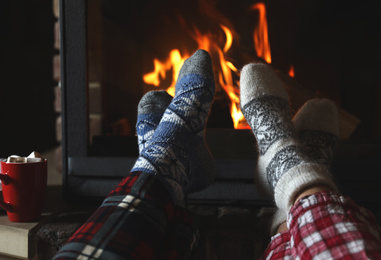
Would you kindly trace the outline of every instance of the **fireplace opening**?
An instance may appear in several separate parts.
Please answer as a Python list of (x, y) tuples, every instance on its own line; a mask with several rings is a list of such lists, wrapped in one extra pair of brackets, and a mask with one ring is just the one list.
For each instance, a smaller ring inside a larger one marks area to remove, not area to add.
[[(368, 125), (366, 130), (360, 129), (359, 137), (375, 130), (374, 120), (364, 114), (362, 107), (359, 112), (347, 104), (354, 98), (351, 87), (344, 85), (349, 80), (344, 78), (346, 72), (342, 71), (348, 58), (342, 50), (348, 46), (344, 41), (349, 40), (340, 27), (346, 23), (350, 26), (354, 8), (340, 7), (339, 3), (320, 4), (316, 1), (310, 4), (279, 1), (240, 1), (216, 0), (182, 2), (171, 0), (157, 2), (151, 1), (107, 1), (97, 0), (87, 2), (88, 16), (88, 40), (89, 112), (90, 135), (89, 142), (95, 155), (107, 155), (105, 144), (111, 142), (114, 150), (120, 139), (114, 136), (134, 136), (136, 119), (136, 107), (143, 94), (151, 90), (167, 89), (173, 96), (175, 79), (183, 61), (199, 48), (206, 49), (212, 56), (214, 68), (217, 93), (208, 124), (209, 128), (228, 128), (243, 129), (248, 128), (239, 110), (239, 70), (244, 64), (260, 59), (272, 65), (286, 82), (291, 97), (292, 108), (295, 112), (306, 100), (317, 96), (330, 98), (343, 108), (343, 137), (347, 138), (353, 134), (359, 126)], [(362, 18), (372, 7), (370, 2), (362, 4), (355, 14)], [(374, 26), (369, 18), (365, 30), (371, 30)], [(377, 94), (374, 86), (370, 86), (370, 91)], [(372, 39), (365, 39), (366, 42), (373, 44)], [(344, 22), (339, 22), (343, 17), (348, 19)]]
[[(79, 0), (62, 0), (62, 30), (64, 106), (64, 168), (66, 192), (70, 197), (101, 197), (111, 190), (130, 167), (138, 155), (135, 132), (138, 102), (146, 91), (164, 89), (170, 92), (181, 62), (199, 48), (206, 49), (212, 56), (217, 92), (207, 127), (207, 140), (214, 155), (218, 160), (219, 176), (228, 180), (241, 181), (251, 187), (256, 155), (254, 139), (242, 118), (235, 121), (231, 115), (239, 115), (239, 70), (247, 63), (260, 60), (271, 64), (284, 83), (290, 97), (292, 111), (296, 112), (307, 100), (316, 97), (330, 98), (339, 106), (341, 137), (347, 140), (367, 140), (360, 145), (367, 147), (361, 154), (368, 153), (368, 143), (376, 143), (381, 137), (381, 124), (377, 119), (381, 112), (378, 101), (381, 97), (379, 72), (378, 41), (379, 32), (378, 2), (371, 0), (352, 6), (343, 1), (252, 1), (213, 0), (183, 1), (167, 0), (161, 1)], [(225, 174), (233, 166), (240, 172), (249, 172), (241, 176)], [(249, 193), (238, 197), (254, 198), (258, 195)], [(351, 148), (344, 154), (353, 156)], [(159, 72), (159, 66), (166, 68)], [(231, 140), (223, 145), (221, 141)], [(98, 192), (101, 184), (103, 192)]]
[[(246, 128), (242, 115), (239, 110), (239, 68), (253, 58), (259, 57), (271, 62), (271, 55), (269, 47), (265, 4), (249, 1), (237, 3), (230, 1), (197, 1), (181, 2), (169, 0), (159, 3), (153, 2), (146, 4), (135, 1), (124, 2), (106, 1), (93, 1), (89, 4), (89, 46), (88, 50), (90, 86), (99, 87), (98, 100), (89, 100), (91, 108), (94, 101), (101, 106), (101, 123), (97, 132), (107, 136), (130, 136), (134, 134), (134, 127), (136, 120), (136, 107), (139, 100), (146, 91), (162, 89), (173, 95), (176, 78), (183, 61), (199, 48), (207, 50), (212, 56), (217, 93), (212, 114), (208, 123), (210, 128)], [(254, 36), (258, 43), (254, 44)]]

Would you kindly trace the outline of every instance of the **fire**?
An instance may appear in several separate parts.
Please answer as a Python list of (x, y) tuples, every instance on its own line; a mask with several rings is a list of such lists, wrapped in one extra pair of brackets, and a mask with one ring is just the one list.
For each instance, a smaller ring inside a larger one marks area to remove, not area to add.
[(226, 36), (226, 42), (224, 48), (223, 47), (223, 52), (226, 53), (230, 48), (232, 44), (233, 40), (232, 34), (230, 30), (226, 27), (224, 25), (220, 24), (220, 26), (224, 32)]
[(230, 48), (233, 42), (232, 35), (231, 31), (227, 27), (220, 25), (224, 32), (226, 36), (226, 43), (223, 51), (218, 50), (220, 63), (222, 72), (220, 70), (218, 77), (220, 85), (228, 95), (231, 101), (230, 106), (230, 111), (233, 122), (234, 129), (240, 129), (244, 128), (242, 122), (245, 122), (245, 119), (240, 109), (239, 102), (240, 104), (239, 92), (239, 88), (235, 87), (233, 81), (232, 72), (239, 72), (236, 68), (231, 62), (226, 60), (224, 55)]
[(174, 96), (175, 90), (175, 86), (177, 79), (179, 71), (184, 62), (190, 56), (188, 55), (181, 56), (179, 49), (175, 49), (170, 52), (168, 59), (163, 62), (159, 61), (158, 59), (154, 59), (154, 71), (143, 76), (143, 80), (146, 84), (150, 84), (156, 87), (160, 86), (160, 78), (165, 79), (166, 77), (166, 72), (172, 69), (173, 73), (172, 74), (172, 82), (170, 86), (166, 90), (170, 95)]
[[(219, 61), (213, 63), (218, 65), (215, 76), (216, 81), (227, 94), (230, 100), (230, 111), (233, 123), (235, 129), (243, 129), (250, 128), (246, 122), (239, 105), (240, 101), (239, 94), (239, 82), (234, 82), (234, 76), (239, 76), (239, 71), (233, 63), (228, 60), (227, 54), (233, 45), (234, 38), (232, 33), (233, 29), (226, 25), (220, 23), (219, 26), (225, 37), (225, 42), (222, 44), (216, 40), (212, 33), (202, 33), (195, 26), (190, 34), (197, 44), (199, 49), (203, 49), (214, 54), (211, 58)], [(172, 69), (172, 83), (166, 90), (169, 94), (174, 95), (177, 76), (183, 63), (189, 56), (188, 54), (181, 55), (179, 49), (173, 49), (169, 54), (168, 58), (164, 61), (160, 61), (154, 58), (154, 71), (146, 74), (143, 77), (144, 82), (158, 87), (161, 80), (165, 79), (167, 72)], [(255, 10), (259, 12), (259, 21), (257, 26), (254, 30), (254, 46), (258, 57), (261, 57), (269, 63), (271, 63), (271, 55), (268, 34), (265, 5), (262, 3), (258, 3), (249, 7), (249, 10)]]
[(266, 60), (267, 63), (271, 63), (271, 56), (270, 45), (268, 37), (268, 31), (266, 15), (266, 9), (264, 4), (262, 3), (258, 3), (251, 6), (250, 10), (257, 10), (259, 13), (259, 22), (258, 27), (256, 27), (253, 34), (255, 47), (257, 54), (257, 56), (262, 58)]

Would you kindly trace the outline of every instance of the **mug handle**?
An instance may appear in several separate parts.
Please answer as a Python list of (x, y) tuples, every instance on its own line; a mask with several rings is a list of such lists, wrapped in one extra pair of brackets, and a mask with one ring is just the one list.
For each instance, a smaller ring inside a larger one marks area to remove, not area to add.
[[(6, 202), (0, 200), (0, 207), (4, 208), (7, 211), (12, 211), (12, 205), (10, 203), (6, 203)], [(0, 180), (1, 180), (3, 185), (7, 185), (10, 181), (10, 180), (9, 176), (4, 174), (0, 173)]]

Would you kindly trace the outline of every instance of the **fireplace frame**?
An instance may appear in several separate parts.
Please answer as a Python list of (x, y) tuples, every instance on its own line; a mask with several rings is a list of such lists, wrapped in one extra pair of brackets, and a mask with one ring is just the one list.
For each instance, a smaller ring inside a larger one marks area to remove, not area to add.
[[(87, 70), (87, 25), (86, 0), (60, 0), (60, 9), (61, 72), (62, 120), (62, 162), (64, 196), (66, 200), (71, 201), (84, 200), (96, 198), (98, 194), (104, 195), (105, 190), (110, 190), (118, 181), (113, 178), (105, 178), (100, 177), (110, 166), (110, 160), (103, 158), (91, 159), (88, 155), (88, 142), (89, 138), (87, 90), (88, 79)], [(127, 164), (127, 168), (131, 164), (129, 160), (123, 161)], [(103, 160), (109, 162), (104, 164)], [(102, 181), (104, 185), (99, 185)]]
[[(119, 182), (132, 167), (137, 157), (102, 157), (98, 156), (94, 157), (89, 155), (89, 133), (88, 116), (89, 112), (87, 87), (88, 83), (87, 66), (87, 25), (86, 0), (60, 0), (61, 67), (62, 125), (62, 161), (64, 196), (65, 200), (72, 202), (98, 201), (106, 196)], [(217, 179), (222, 180), (206, 190), (192, 195), (190, 200), (194, 202), (228, 204), (232, 203), (245, 204), (269, 205), (271, 201), (262, 197), (253, 186), (253, 172), (255, 168), (255, 144), (252, 135), (247, 131), (243, 131), (243, 136), (249, 135), (249, 150), (246, 154), (249, 158), (232, 158), (216, 159), (218, 171)], [(216, 134), (212, 129), (207, 136), (217, 136), (225, 131), (231, 135), (233, 131), (227, 130), (216, 131), (220, 134)], [(237, 136), (233, 132), (232, 141), (242, 138), (242, 134)], [(238, 172), (232, 178), (233, 167)], [(227, 180), (232, 179), (235, 185), (231, 185)], [(215, 139), (216, 147), (219, 141)]]
[[(87, 25), (86, 0), (60, 0), (61, 85), (62, 107), (62, 162), (64, 197), (67, 202), (99, 202), (113, 189), (132, 167), (137, 157), (126, 157), (118, 156), (110, 157), (90, 156), (89, 152), (88, 95), (87, 88), (88, 84), (87, 65)], [(245, 137), (247, 147), (241, 151), (232, 151), (216, 156), (217, 182), (205, 190), (190, 196), (190, 202), (206, 204), (224, 204), (266, 206), (271, 205), (271, 201), (261, 196), (257, 191), (254, 185), (254, 173), (256, 166), (256, 152), (255, 141), (252, 135), (247, 131), (223, 129), (219, 130), (207, 130), (208, 145), (213, 147), (212, 151), (226, 151), (226, 147), (221, 146), (220, 141), (222, 136), (229, 136), (231, 140), (227, 147)], [(344, 191), (349, 194), (357, 201), (369, 207), (381, 207), (381, 176), (372, 174), (372, 170), (380, 167), (381, 150), (381, 141), (369, 140), (356, 141), (350, 140), (342, 143), (332, 167)]]

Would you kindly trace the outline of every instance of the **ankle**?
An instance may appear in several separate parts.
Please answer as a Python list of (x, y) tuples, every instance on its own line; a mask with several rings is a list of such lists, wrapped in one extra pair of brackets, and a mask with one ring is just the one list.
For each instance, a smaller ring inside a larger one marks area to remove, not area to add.
[(300, 192), (296, 194), (295, 199), (293, 203), (294, 206), (301, 198), (311, 195), (312, 195), (319, 192), (326, 191), (333, 191), (333, 189), (327, 186), (323, 185), (318, 185), (316, 186), (308, 187)]
[(276, 232), (277, 234), (280, 233), (287, 231), (288, 231), (287, 222), (284, 222), (280, 224)]

